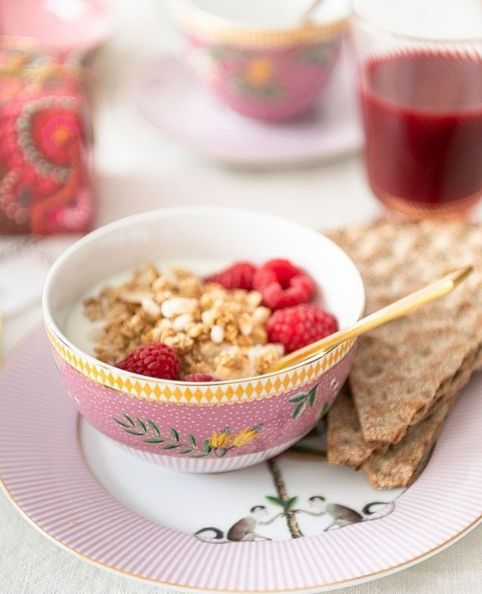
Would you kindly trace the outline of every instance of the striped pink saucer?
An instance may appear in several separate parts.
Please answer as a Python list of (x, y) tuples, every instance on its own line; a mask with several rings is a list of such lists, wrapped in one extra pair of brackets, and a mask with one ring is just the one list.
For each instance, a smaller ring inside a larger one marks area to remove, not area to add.
[(350, 49), (346, 46), (342, 51), (332, 79), (328, 81), (326, 92), (319, 100), (313, 111), (288, 122), (274, 123), (258, 121), (241, 116), (235, 113), (212, 96), (198, 79), (194, 66), (184, 59), (168, 54), (161, 55), (146, 71), (132, 94), (132, 100), (140, 114), (156, 129), (167, 134), (192, 150), (225, 164), (244, 167), (278, 167), (318, 162), (352, 153), (359, 150), (363, 142), (362, 128), (357, 104), (355, 86), (355, 63)]
[(74, 404), (63, 393), (43, 330), (39, 330), (22, 343), (7, 365), (0, 379), (3, 406), (0, 418), (0, 471), (3, 488), (13, 504), (42, 532), (69, 551), (102, 567), (180, 591), (211, 592), (320, 592), (381, 577), (417, 563), (450, 545), (480, 523), (482, 507), (482, 397), (482, 377), (475, 378), (462, 396), (448, 420), (430, 462), (416, 484), (404, 491), (373, 491), (362, 473), (326, 465), (319, 449), (319, 437), (305, 440), (297, 450), (250, 468), (218, 475), (199, 475), (175, 473), (134, 457), (78, 418)]

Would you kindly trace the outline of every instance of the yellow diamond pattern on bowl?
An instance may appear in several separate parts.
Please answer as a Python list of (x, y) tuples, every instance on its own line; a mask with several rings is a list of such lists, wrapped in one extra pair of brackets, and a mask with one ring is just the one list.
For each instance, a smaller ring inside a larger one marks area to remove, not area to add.
[(64, 361), (83, 375), (93, 381), (137, 399), (164, 403), (204, 405), (229, 404), (240, 402), (246, 402), (274, 397), (287, 391), (296, 389), (322, 375), (343, 359), (353, 345), (353, 339), (338, 346), (321, 359), (304, 365), (300, 368), (290, 371), (279, 372), (275, 375), (248, 381), (239, 380), (219, 386), (200, 386), (194, 389), (154, 378), (138, 380), (130, 377), (124, 371), (111, 368), (89, 356), (76, 352), (62, 341), (53, 331), (47, 328), (47, 334), (55, 350)]

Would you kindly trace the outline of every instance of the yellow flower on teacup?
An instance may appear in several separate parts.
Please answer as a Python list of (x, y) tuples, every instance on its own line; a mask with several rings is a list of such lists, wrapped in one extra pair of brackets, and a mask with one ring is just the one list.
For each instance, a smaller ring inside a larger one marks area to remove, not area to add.
[(230, 445), (231, 437), (229, 430), (225, 429), (221, 432), (214, 432), (211, 436), (209, 441), (209, 445), (213, 448), (226, 448)]
[(232, 447), (238, 447), (246, 445), (256, 439), (258, 435), (258, 431), (256, 427), (250, 427), (244, 429), (233, 438), (232, 443)]
[(252, 85), (257, 86), (263, 85), (272, 79), (274, 72), (274, 64), (270, 59), (261, 57), (251, 60), (247, 65), (245, 74), (246, 78)]

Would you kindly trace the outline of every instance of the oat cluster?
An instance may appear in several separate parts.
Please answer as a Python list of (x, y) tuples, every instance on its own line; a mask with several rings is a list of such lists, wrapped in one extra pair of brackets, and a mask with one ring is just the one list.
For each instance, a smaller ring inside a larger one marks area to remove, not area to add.
[(96, 323), (93, 335), (95, 357), (114, 366), (141, 345), (160, 341), (175, 349), (180, 359), (182, 375), (197, 373), (206, 373), (221, 379), (232, 379), (265, 373), (272, 364), (283, 355), (283, 346), (268, 343), (266, 323), (272, 311), (262, 305), (262, 296), (258, 291), (228, 290), (215, 283), (207, 283), (186, 269), (173, 269), (169, 275), (161, 274), (154, 265), (149, 264), (135, 271), (127, 281), (116, 287), (106, 286), (99, 294), (84, 301), (84, 311), (89, 320)]

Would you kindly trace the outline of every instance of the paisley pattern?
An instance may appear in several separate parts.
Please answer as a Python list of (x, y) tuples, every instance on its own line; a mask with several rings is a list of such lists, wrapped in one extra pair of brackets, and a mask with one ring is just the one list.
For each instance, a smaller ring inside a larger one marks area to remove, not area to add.
[(85, 58), (78, 51), (62, 55), (40, 52), (30, 47), (12, 49), (4, 43), (0, 48), (0, 132), (2, 139), (0, 146), (0, 232), (44, 234), (87, 231), (92, 220), (94, 199), (87, 166), (91, 142), (81, 65)]

